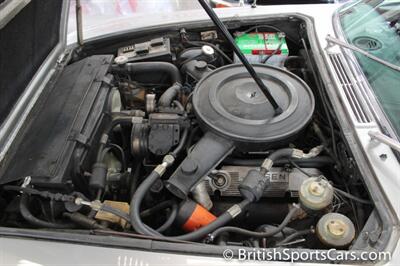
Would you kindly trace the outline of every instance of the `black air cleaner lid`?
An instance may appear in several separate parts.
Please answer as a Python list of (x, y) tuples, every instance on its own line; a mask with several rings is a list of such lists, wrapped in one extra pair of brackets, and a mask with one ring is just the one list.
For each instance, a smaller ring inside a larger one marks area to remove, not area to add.
[(266, 65), (254, 65), (256, 71), (267, 86), (279, 105), (283, 109), (283, 113), (275, 117), (273, 108), (244, 67), (239, 64), (222, 67), (212, 72), (201, 80), (198, 83), (193, 96), (193, 103), (195, 112), (198, 118), (205, 127), (215, 133), (232, 140), (247, 143), (267, 143), (284, 139), (292, 136), (302, 130), (309, 121), (314, 110), (314, 97), (309, 87), (299, 78), (286, 70)]

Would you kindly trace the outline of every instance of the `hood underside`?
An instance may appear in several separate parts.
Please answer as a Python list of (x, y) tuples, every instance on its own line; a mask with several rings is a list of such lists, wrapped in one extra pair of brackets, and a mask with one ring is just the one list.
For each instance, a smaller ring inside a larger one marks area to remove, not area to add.
[[(60, 23), (63, 5), (63, 1), (45, 0), (33, 0), (28, 3), (19, 13), (0, 30), (0, 124), (2, 124), (25, 89), (37, 71), (49, 54), (60, 41)], [(0, 5), (3, 8), (10, 1), (4, 1)]]

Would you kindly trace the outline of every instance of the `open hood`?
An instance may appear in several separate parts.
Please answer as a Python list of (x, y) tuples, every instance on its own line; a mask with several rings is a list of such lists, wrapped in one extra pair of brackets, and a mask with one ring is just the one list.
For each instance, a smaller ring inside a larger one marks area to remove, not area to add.
[(19, 1), (7, 0), (0, 0), (0, 105), (0, 150), (3, 150), (5, 143), (10, 141), (8, 137), (24, 119), (23, 117), (38, 92), (39, 87), (44, 84), (46, 79), (53, 73), (49, 70), (54, 69), (57, 59), (64, 50), (66, 42), (66, 22), (69, 4), (69, 0), (23, 0)]

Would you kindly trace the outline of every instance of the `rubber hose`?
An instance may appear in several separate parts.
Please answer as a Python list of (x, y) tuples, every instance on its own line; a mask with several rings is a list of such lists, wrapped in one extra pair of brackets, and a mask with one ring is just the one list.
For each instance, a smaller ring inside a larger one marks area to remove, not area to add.
[(304, 230), (298, 231), (288, 236), (281, 241), (276, 244), (276, 246), (280, 246), (286, 244), (295, 239), (298, 237), (299, 237), (314, 233), (314, 230), (312, 229), (308, 229)]
[(133, 227), (137, 232), (146, 235), (153, 235), (160, 236), (160, 234), (149, 228), (141, 221), (140, 212), (140, 206), (142, 201), (149, 189), (160, 177), (159, 173), (153, 170), (149, 175), (140, 185), (137, 189), (131, 201), (130, 206), (130, 220)]
[(178, 204), (175, 202), (173, 202), (171, 207), (171, 211), (169, 216), (167, 220), (166, 219), (165, 223), (155, 230), (160, 233), (161, 233), (165, 231), (169, 228), (171, 227), (175, 220), (177, 216), (178, 212)]
[(36, 217), (29, 211), (28, 206), (28, 197), (26, 194), (22, 194), (20, 200), (19, 209), (20, 207), (20, 212), (22, 216), (26, 221), (35, 226), (39, 227), (57, 229), (69, 229), (77, 227), (74, 224), (68, 223), (63, 224), (59, 223), (50, 222), (42, 220)]
[[(222, 226), (223, 226), (229, 222), (233, 219), (232, 215), (228, 212), (224, 213), (211, 223), (193, 232), (183, 235), (179, 236), (167, 237), (162, 235), (158, 232), (150, 228), (144, 224), (141, 220), (140, 214), (139, 212), (141, 203), (145, 195), (149, 189), (160, 176), (156, 171), (152, 171), (148, 177), (141, 184), (132, 198), (130, 206), (130, 217), (131, 223), (133, 227), (137, 232), (146, 235), (147, 235), (176, 239), (177, 240), (194, 241), (202, 238), (211, 232)], [(245, 200), (238, 204), (241, 209), (244, 209), (251, 201)]]
[(184, 146), (186, 143), (188, 136), (189, 131), (188, 128), (185, 128), (182, 134), (182, 136), (180, 142), (176, 148), (171, 152), (171, 154), (174, 158), (178, 158), (177, 157), (182, 150)]
[[(296, 158), (290, 159), (297, 164), (302, 167), (310, 167), (316, 168), (323, 167), (327, 165), (331, 165), (335, 163), (333, 159), (331, 157), (327, 156), (317, 156), (317, 157), (305, 159), (298, 159)], [(257, 166), (261, 165), (264, 160), (265, 159), (251, 159), (229, 158), (229, 157), (224, 160), (224, 164), (240, 166)], [(280, 166), (291, 163), (288, 159), (284, 158), (280, 159), (278, 159), (274, 161), (274, 166)]]
[[(134, 194), (130, 206), (130, 221), (135, 230), (142, 234), (155, 235), (159, 236), (160, 234), (156, 231), (143, 224), (141, 220), (140, 213), (139, 214), (141, 202), (147, 192), (150, 188), (157, 180), (160, 176), (156, 171), (152, 171), (148, 177), (143, 181)], [(180, 142), (176, 148), (175, 148), (171, 154), (175, 159), (183, 148), (188, 136), (188, 129), (186, 128), (183, 133)]]
[(172, 206), (173, 202), (172, 200), (168, 200), (161, 202), (154, 206), (148, 209), (141, 211), (140, 214), (141, 218), (145, 218), (150, 216), (154, 214), (171, 206)]
[(279, 159), (284, 158), (288, 158), (292, 157), (292, 156), (294, 149), (290, 148), (284, 148), (275, 151), (268, 156), (268, 159), (272, 160), (275, 163), (276, 160)]
[(210, 237), (211, 239), (215, 239), (219, 235), (226, 232), (238, 234), (256, 238), (265, 238), (273, 236), (278, 233), (282, 231), (289, 223), (297, 212), (298, 208), (292, 208), (279, 226), (271, 230), (263, 232), (257, 232), (244, 229), (237, 227), (230, 227), (232, 226), (223, 227), (219, 228), (212, 233), (211, 233)]
[(174, 65), (170, 63), (164, 62), (139, 62), (137, 63), (127, 63), (123, 68), (119, 67), (113, 69), (114, 72), (122, 72), (127, 71), (131, 74), (133, 75), (156, 73), (163, 73), (167, 74), (170, 78), (170, 80), (171, 84), (178, 83), (182, 83), (182, 81), (179, 69)]
[(97, 223), (97, 221), (84, 215), (77, 212), (73, 213), (70, 213), (67, 212), (63, 213), (63, 216), (69, 219), (73, 222), (79, 225), (89, 229), (98, 229), (109, 230), (108, 228)]
[(170, 87), (160, 96), (158, 104), (163, 107), (169, 107), (174, 99), (178, 96), (182, 88), (182, 85), (179, 83), (175, 83)]
[[(126, 117), (122, 116), (120, 117), (115, 117), (111, 122), (106, 128), (103, 134), (104, 135), (109, 135), (114, 128), (118, 125), (127, 124), (131, 124), (132, 122), (132, 117), (128, 116)], [(97, 157), (96, 161), (98, 162), (102, 162), (102, 154), (106, 144), (104, 143), (100, 143), (97, 155)]]

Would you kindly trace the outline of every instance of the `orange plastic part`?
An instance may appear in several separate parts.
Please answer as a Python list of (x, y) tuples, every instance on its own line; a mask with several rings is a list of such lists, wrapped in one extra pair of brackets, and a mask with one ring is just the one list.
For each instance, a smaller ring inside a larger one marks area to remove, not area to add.
[(216, 220), (216, 216), (215, 216), (206, 209), (197, 203), (196, 206), (192, 214), (184, 224), (182, 227), (184, 230), (189, 232), (194, 231), (200, 228), (209, 224), (215, 220)]

